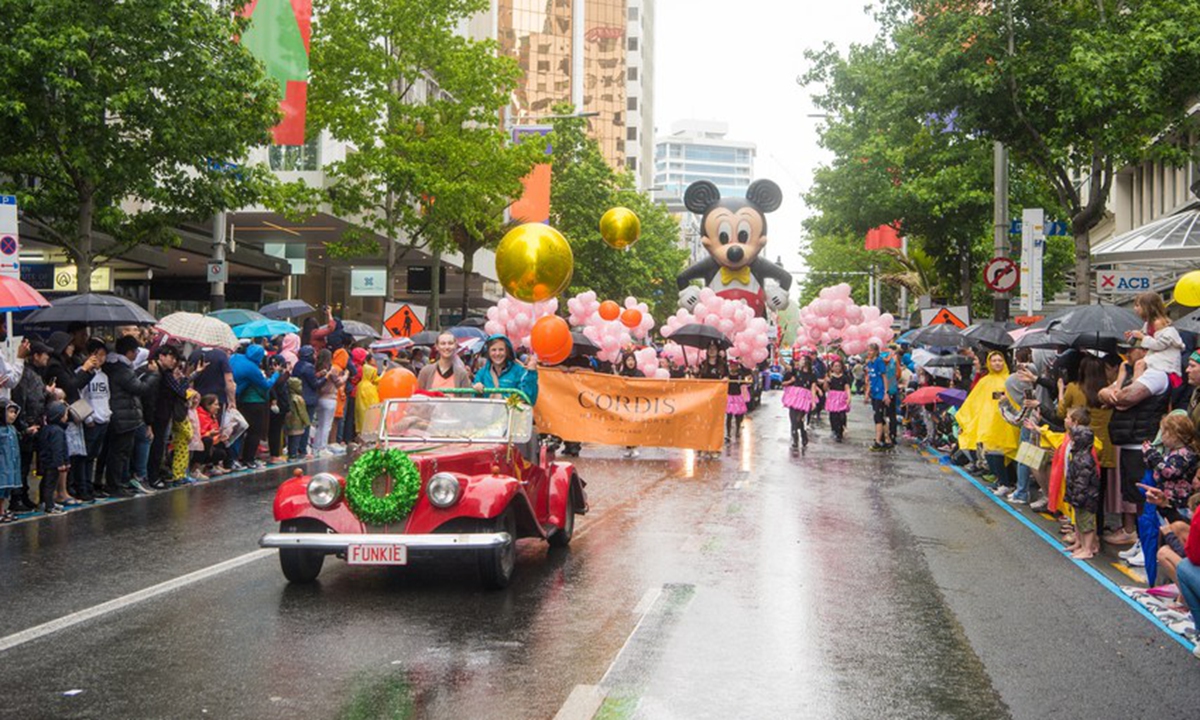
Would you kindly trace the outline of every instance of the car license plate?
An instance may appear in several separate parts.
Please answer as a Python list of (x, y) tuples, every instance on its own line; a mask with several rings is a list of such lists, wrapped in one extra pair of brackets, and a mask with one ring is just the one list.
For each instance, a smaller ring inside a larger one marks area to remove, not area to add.
[(407, 547), (403, 545), (376, 545), (362, 544), (360, 545), (349, 545), (347, 551), (347, 563), (353, 565), (407, 565)]

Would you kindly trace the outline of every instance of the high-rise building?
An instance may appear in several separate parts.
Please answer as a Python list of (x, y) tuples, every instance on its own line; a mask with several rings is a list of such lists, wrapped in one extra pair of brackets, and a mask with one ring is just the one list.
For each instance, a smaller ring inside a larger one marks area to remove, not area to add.
[[(639, 175), (651, 147), (653, 94), (648, 90), (654, 74), (651, 58), (652, 0), (493, 0), (490, 10), (472, 19), (463, 31), (473, 38), (492, 37), (498, 42), (501, 52), (518, 60), (522, 73), (507, 123), (513, 126), (545, 124), (557, 103), (572, 103), (577, 113), (588, 114), (591, 131), (608, 163), (617, 170), (624, 170), (631, 161), (641, 183), (646, 185), (649, 175)], [(628, 129), (636, 123), (635, 133)], [(638, 67), (631, 75), (629, 68)]]
[(727, 139), (728, 125), (722, 122), (694, 120), (685, 120), (673, 123), (670, 135), (658, 139), (655, 146), (654, 197), (680, 218), (681, 243), (690, 249), (694, 259), (700, 256), (698, 219), (686, 210), (683, 201), (684, 192), (691, 183), (701, 180), (709, 180), (717, 186), (723, 198), (743, 196), (752, 180), (756, 147), (754, 143)]
[(626, 90), (628, 114), (626, 125), (626, 169), (633, 173), (640, 188), (644, 189), (652, 187), (654, 169), (652, 161), (654, 145), (654, 62), (653, 53), (654, 31), (654, 0), (627, 0), (626, 63)]

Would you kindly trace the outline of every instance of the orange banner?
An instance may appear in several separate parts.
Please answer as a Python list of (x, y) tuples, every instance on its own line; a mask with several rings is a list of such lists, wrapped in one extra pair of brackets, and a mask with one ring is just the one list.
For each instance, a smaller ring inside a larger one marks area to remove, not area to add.
[(586, 442), (621, 446), (670, 447), (717, 451), (722, 447), (727, 384), (721, 381), (684, 379), (668, 380), (629, 378), (583, 371), (569, 372), (554, 368), (539, 368), (538, 399), (534, 409), (536, 426), (540, 433), (556, 435), (567, 441)]

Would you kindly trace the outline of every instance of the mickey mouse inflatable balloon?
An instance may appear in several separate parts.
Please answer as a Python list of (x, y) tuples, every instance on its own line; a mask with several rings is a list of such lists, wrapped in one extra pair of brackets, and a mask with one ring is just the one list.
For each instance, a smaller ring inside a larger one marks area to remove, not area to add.
[(781, 310), (787, 306), (792, 277), (785, 269), (768, 260), (762, 253), (768, 240), (766, 214), (775, 211), (782, 204), (782, 193), (778, 185), (770, 180), (760, 179), (749, 185), (745, 198), (721, 198), (715, 183), (702, 180), (691, 184), (685, 192), (684, 203), (689, 211), (699, 216), (703, 244), (710, 256), (685, 269), (677, 278), (680, 306), (691, 311), (699, 301), (700, 289), (690, 284), (699, 278), (720, 296), (733, 300), (743, 300), (761, 317), (767, 308)]

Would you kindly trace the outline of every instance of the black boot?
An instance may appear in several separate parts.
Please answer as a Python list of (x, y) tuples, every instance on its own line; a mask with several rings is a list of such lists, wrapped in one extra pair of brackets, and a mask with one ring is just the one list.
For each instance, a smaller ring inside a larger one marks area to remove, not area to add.
[(799, 439), (796, 431), (794, 429), (791, 433), (791, 446), (793, 449), (797, 448), (799, 443)]

